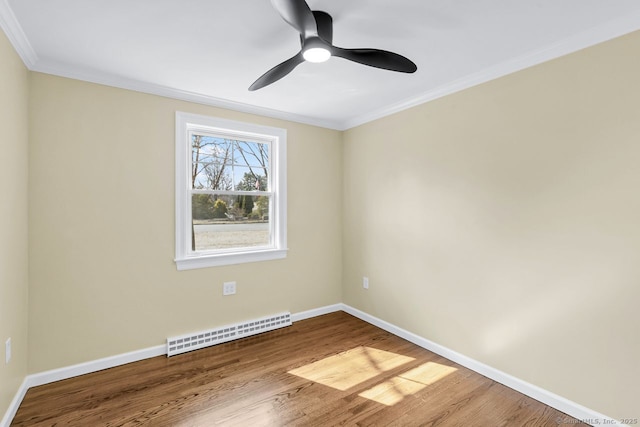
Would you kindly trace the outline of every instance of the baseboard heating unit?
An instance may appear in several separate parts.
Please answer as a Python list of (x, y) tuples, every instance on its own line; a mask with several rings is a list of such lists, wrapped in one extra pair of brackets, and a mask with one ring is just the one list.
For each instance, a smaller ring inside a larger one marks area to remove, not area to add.
[(167, 338), (167, 357), (199, 349), (269, 331), (292, 325), (290, 312), (285, 312), (266, 317), (224, 326), (209, 330), (197, 332), (175, 337)]

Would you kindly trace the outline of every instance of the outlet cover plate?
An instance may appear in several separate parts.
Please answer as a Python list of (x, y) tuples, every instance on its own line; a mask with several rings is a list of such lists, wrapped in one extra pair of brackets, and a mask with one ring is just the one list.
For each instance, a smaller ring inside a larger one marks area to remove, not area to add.
[(8, 338), (5, 343), (5, 363), (7, 364), (10, 362), (11, 358), (11, 338)]
[(223, 295), (231, 295), (236, 294), (236, 283), (237, 282), (234, 281), (230, 282), (224, 282), (223, 285)]

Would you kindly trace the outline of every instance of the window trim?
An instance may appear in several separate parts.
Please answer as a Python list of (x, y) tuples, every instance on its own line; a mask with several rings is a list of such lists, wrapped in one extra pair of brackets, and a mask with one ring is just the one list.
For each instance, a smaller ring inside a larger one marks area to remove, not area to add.
[[(184, 270), (279, 259), (285, 258), (287, 253), (287, 218), (286, 143), (287, 133), (285, 129), (214, 117), (176, 111), (176, 140), (175, 165), (176, 169), (175, 190), (175, 213), (176, 217), (175, 230), (175, 261), (178, 270)], [(255, 249), (243, 248), (233, 252), (226, 249), (224, 253), (193, 253), (190, 248), (191, 224), (190, 176), (191, 172), (191, 144), (188, 136), (190, 132), (199, 129), (232, 135), (239, 138), (248, 138), (271, 141), (271, 152), (269, 161), (272, 175), (272, 193), (273, 219), (273, 247), (266, 248), (262, 246)]]

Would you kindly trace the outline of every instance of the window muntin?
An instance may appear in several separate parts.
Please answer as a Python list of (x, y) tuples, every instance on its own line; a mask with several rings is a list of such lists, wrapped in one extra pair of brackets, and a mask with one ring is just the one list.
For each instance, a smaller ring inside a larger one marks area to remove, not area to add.
[(285, 160), (286, 134), (284, 130), (183, 113), (176, 113), (177, 176), (176, 181), (176, 261), (179, 269), (281, 258), (286, 255), (286, 187)]

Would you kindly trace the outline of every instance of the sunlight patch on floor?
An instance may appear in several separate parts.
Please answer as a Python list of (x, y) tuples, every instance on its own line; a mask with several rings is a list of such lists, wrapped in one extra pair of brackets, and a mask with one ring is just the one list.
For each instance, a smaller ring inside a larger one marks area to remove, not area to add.
[(398, 367), (416, 359), (409, 357), (369, 347), (360, 346), (287, 372), (291, 374), (343, 391), (356, 385), (373, 378), (382, 373)]
[(407, 396), (414, 394), (457, 370), (456, 368), (432, 362), (427, 362), (402, 374), (398, 375), (359, 394), (359, 396), (369, 399), (388, 406), (392, 406), (398, 403)]

